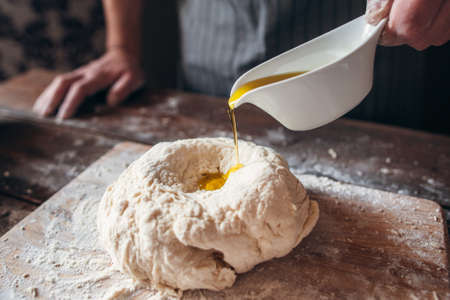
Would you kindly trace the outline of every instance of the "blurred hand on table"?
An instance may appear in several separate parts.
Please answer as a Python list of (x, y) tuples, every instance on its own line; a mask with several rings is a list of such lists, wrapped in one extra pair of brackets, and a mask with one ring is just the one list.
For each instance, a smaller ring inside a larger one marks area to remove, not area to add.
[(113, 48), (107, 52), (100, 58), (71, 72), (57, 76), (38, 98), (34, 105), (33, 110), (41, 116), (48, 116), (57, 111), (57, 117), (61, 119), (65, 119), (74, 115), (77, 109), (85, 99), (87, 97), (110, 86), (107, 98), (108, 105), (114, 106), (122, 102), (125, 98), (144, 84), (144, 75), (138, 62), (129, 54), (125, 50), (118, 48)]
[(106, 23), (106, 53), (98, 59), (73, 71), (56, 77), (37, 99), (32, 109), (40, 116), (48, 116), (56, 112), (59, 119), (65, 119), (73, 116), (78, 108), (87, 97), (109, 87), (107, 98), (107, 103), (112, 106), (119, 104), (129, 95), (143, 85), (145, 76), (141, 66), (141, 26), (142, 0), (130, 0), (126, 1), (116, 0), (103, 0), (103, 4)]

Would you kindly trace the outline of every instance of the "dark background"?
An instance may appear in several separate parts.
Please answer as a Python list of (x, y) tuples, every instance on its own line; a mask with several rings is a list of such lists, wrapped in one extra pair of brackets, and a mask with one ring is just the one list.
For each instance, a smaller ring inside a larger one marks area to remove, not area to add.
[[(101, 55), (104, 50), (104, 22), (101, 1), (81, 0), (1, 0), (0, 8), (0, 81), (32, 68), (39, 67), (61, 70), (69, 70), (79, 66)], [(349, 113), (347, 117), (401, 126), (449, 135), (450, 131), (450, 95), (449, 90), (450, 78), (449, 43), (441, 47), (433, 47), (420, 52), (406, 46), (394, 47), (379, 47), (376, 56), (374, 87), (363, 103)], [(177, 60), (179, 56), (179, 39), (178, 24), (175, 1), (146, 1), (147, 6), (144, 10), (144, 65), (149, 74), (149, 81), (153, 87), (177, 87)], [(346, 16), (326, 15), (319, 9), (311, 13), (309, 25), (315, 27), (311, 34), (310, 38), (317, 36), (364, 13), (365, 1), (337, 0), (319, 1), (329, 12), (338, 6), (345, 6)], [(314, 20), (330, 20), (315, 26)]]

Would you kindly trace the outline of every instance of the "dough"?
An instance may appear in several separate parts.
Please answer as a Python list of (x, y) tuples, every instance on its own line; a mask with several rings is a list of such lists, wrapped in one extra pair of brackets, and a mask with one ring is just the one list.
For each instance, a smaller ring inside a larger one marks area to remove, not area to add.
[(202, 173), (226, 173), (235, 163), (234, 145), (232, 139), (220, 138), (201, 138), (159, 143), (128, 167), (113, 184), (108, 187), (100, 203), (97, 222), (100, 242), (109, 253), (115, 265), (134, 278), (157, 287), (183, 290), (200, 288), (218, 290), (232, 286), (238, 273), (249, 271), (258, 263), (288, 254), (312, 229), (317, 221), (319, 212), (317, 202), (309, 200), (305, 190), (296, 177), (289, 171), (287, 163), (273, 150), (247, 142), (240, 141), (239, 146), (242, 168), (231, 174), (223, 187), (213, 191), (198, 190), (198, 183)]

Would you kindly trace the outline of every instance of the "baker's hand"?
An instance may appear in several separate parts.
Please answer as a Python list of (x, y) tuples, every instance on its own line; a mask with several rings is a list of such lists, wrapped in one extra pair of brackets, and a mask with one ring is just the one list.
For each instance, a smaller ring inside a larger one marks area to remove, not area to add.
[(450, 0), (367, 0), (366, 18), (369, 24), (376, 24), (383, 18), (388, 17), (388, 21), (380, 38), (380, 44), (388, 46), (393, 46), (407, 44), (418, 50), (423, 50), (432, 45), (437, 46), (445, 44), (450, 38)]
[(138, 63), (134, 58), (121, 48), (114, 48), (107, 51), (103, 56), (96, 60), (71, 72), (56, 77), (37, 99), (32, 110), (41, 116), (47, 116), (53, 114), (58, 108), (57, 118), (61, 119), (65, 119), (73, 116), (80, 105), (87, 97), (105, 88), (110, 87), (107, 97), (107, 103), (112, 106), (116, 105), (123, 101), (129, 94), (141, 87), (144, 83), (144, 75)]

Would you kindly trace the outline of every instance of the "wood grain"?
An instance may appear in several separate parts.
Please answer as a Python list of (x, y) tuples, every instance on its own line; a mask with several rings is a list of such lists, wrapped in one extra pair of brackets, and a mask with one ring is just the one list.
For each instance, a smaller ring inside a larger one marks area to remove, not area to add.
[(41, 203), (65, 185), (98, 158), (118, 142), (117, 140), (69, 128), (49, 126), (44, 124), (27, 122), (4, 115), (0, 112), (0, 191), (5, 194), (36, 203)]
[[(427, 200), (344, 184), (311, 175), (300, 175), (301, 179), (313, 199), (317, 200), (321, 209), (319, 222), (311, 234), (287, 256), (258, 265), (255, 269), (239, 276), (234, 286), (221, 292), (201, 291), (185, 292), (184, 299), (313, 299), (369, 299), (442, 299), (450, 297), (448, 281), (447, 235), (440, 206)], [(111, 271), (111, 278), (98, 270), (99, 261), (104, 261), (104, 267), (109, 265), (108, 258), (96, 243), (95, 216), (97, 204), (106, 186), (114, 180), (126, 166), (144, 152), (149, 147), (131, 143), (121, 143), (61, 190), (4, 236), (0, 240), (1, 271), (0, 295), (29, 296), (30, 288), (36, 288), (42, 298), (74, 299), (105, 295), (108, 289), (120, 291), (120, 285), (127, 281), (124, 275)], [(129, 291), (128, 296), (135, 299), (142, 299), (154, 293), (150, 290)]]
[(8, 196), (0, 195), (0, 236), (4, 234), (25, 217), (35, 209), (36, 209), (37, 205), (16, 199)]
[(56, 72), (53, 72), (42, 69), (33, 69), (21, 75), (19, 75), (1, 83), (0, 86), (0, 105), (3, 106), (18, 110), (31, 111), (32, 105), (37, 97), (57, 74)]

